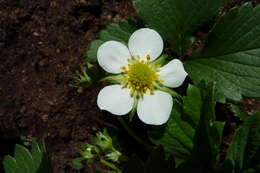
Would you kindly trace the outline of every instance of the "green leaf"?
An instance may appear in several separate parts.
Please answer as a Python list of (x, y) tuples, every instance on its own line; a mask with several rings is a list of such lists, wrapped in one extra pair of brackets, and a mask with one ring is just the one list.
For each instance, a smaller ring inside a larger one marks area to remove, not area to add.
[(14, 158), (8, 155), (9, 156), (5, 156), (3, 162), (4, 168), (6, 173), (16, 173), (16, 172), (18, 169), (16, 161)]
[[(168, 122), (162, 135), (155, 137), (151, 138), (152, 142), (158, 145), (162, 145), (167, 153), (173, 154), (175, 156), (177, 164), (178, 165), (184, 161), (188, 160), (192, 163), (198, 159), (200, 159), (199, 163), (200, 161), (205, 167), (205, 164), (211, 168), (217, 157), (219, 147), (221, 142), (224, 123), (215, 121), (215, 97), (214, 93), (215, 89), (213, 84), (209, 85), (202, 83), (199, 88), (191, 85), (188, 87), (187, 94), (183, 99), (183, 104), (174, 103), (172, 114)], [(191, 157), (196, 159), (192, 160), (191, 161)], [(189, 170), (184, 168), (182, 169)]]
[(15, 156), (16, 162), (18, 167), (20, 168), (21, 172), (28, 173), (30, 173), (30, 171), (35, 172), (35, 169), (34, 169), (32, 157), (29, 151), (29, 150), (22, 146), (18, 144), (16, 146), (15, 152)]
[(105, 29), (100, 32), (98, 38), (100, 39), (92, 41), (90, 44), (89, 50), (87, 51), (85, 55), (87, 58), (86, 60), (89, 62), (95, 62), (97, 59), (97, 51), (100, 45), (107, 41), (114, 40), (114, 41), (118, 41), (124, 44), (127, 44), (130, 37), (132, 33), (136, 30), (138, 29), (137, 24), (132, 21), (128, 20), (129, 21), (124, 20), (119, 23), (113, 23), (108, 25)]
[(186, 47), (189, 46), (186, 44), (190, 43), (190, 38), (195, 31), (204, 24), (214, 17), (218, 12), (221, 7), (225, 4), (226, 0), (195, 0), (197, 1), (191, 0), (134, 0), (134, 6), (140, 16), (143, 20), (149, 27), (153, 28), (159, 32), (164, 38), (172, 44), (172, 46), (178, 55), (181, 55)]
[[(187, 95), (183, 99), (183, 105), (178, 104), (180, 103), (175, 102), (173, 107), (172, 114), (170, 118), (162, 135), (155, 138), (151, 138), (152, 142), (158, 145), (162, 145), (167, 153), (173, 154), (177, 160), (176, 159), (177, 165), (181, 161), (185, 160), (190, 157), (192, 151), (193, 145), (193, 138), (195, 134), (195, 129), (199, 122), (201, 103), (202, 102), (201, 97), (200, 90), (194, 86), (190, 85), (187, 91)], [(157, 127), (155, 130), (158, 131)]]
[(188, 88), (187, 92), (187, 96), (184, 96), (183, 99), (184, 103), (183, 106), (184, 110), (189, 116), (186, 117), (190, 118), (192, 126), (195, 128), (197, 125), (199, 121), (200, 117), (200, 109), (202, 105), (201, 95), (200, 92), (199, 88), (196, 87), (192, 85), (189, 85)]
[(185, 160), (190, 156), (193, 146), (193, 144), (192, 139), (195, 131), (191, 124), (188, 121), (182, 120), (181, 107), (177, 102), (174, 102), (174, 106), (173, 108), (171, 117), (168, 121), (166, 128), (163, 134), (160, 138), (152, 138), (151, 140), (154, 144), (158, 145), (162, 145), (167, 153), (172, 154), (176, 157), (177, 164), (181, 161)]
[(233, 171), (238, 172), (251, 167), (254, 166), (253, 163), (257, 163), (255, 161), (256, 159), (259, 165), (259, 159), (260, 137), (260, 113), (256, 113), (248, 117), (247, 119), (240, 127), (236, 132), (234, 136), (230, 146), (228, 150), (225, 162), (225, 164), (230, 162), (231, 163), (233, 167)]
[[(48, 156), (46, 148), (44, 142), (40, 147), (40, 149), (42, 153), (42, 158), (40, 166), (38, 170), (37, 169), (37, 173), (53, 173), (53, 170), (50, 158)], [(35, 162), (34, 164), (36, 164)]]
[(38, 170), (40, 166), (42, 159), (43, 152), (40, 147), (36, 141), (32, 141), (31, 144), (31, 149), (32, 157), (34, 162), (35, 170)]
[(23, 146), (18, 144), (16, 145), (14, 157), (9, 156), (5, 156), (3, 161), (4, 167), (6, 173), (52, 173), (52, 171), (50, 161), (47, 157), (46, 150), (44, 146), (40, 147), (39, 146), (35, 141), (32, 141), (31, 146), (31, 152), (26, 148)]
[(81, 162), (85, 159), (81, 157), (77, 157), (79, 158), (72, 159), (72, 162), (71, 160), (70, 164), (74, 169), (79, 170), (83, 169), (84, 167), (84, 166)]
[(97, 53), (98, 47), (102, 45), (104, 42), (105, 41), (99, 40), (95, 40), (91, 42), (90, 45), (89, 49), (86, 53), (85, 56), (87, 57), (87, 61), (90, 62), (95, 62), (97, 59)]
[(198, 83), (203, 80), (209, 82), (216, 81), (217, 95), (218, 101), (225, 102), (226, 98), (234, 100), (242, 100), (242, 95), (250, 97), (260, 97), (260, 36), (260, 4), (254, 7), (249, 2), (238, 8), (234, 8), (222, 18), (212, 31), (204, 48), (201, 53), (194, 58), (184, 64), (187, 71), (194, 82)]
[(194, 139), (194, 143), (193, 154), (195, 157), (199, 158), (202, 164), (206, 170), (212, 170), (214, 167), (218, 154), (219, 148), (221, 143), (223, 130), (224, 126), (224, 123), (215, 121), (215, 85), (211, 83), (211, 84), (206, 85), (204, 82), (200, 84), (200, 88), (202, 92), (202, 97), (203, 103), (201, 108), (201, 112), (200, 121), (195, 133)]
[(238, 117), (242, 120), (244, 121), (245, 120), (248, 118), (248, 115), (247, 115), (243, 112), (240, 110), (239, 106), (232, 104), (230, 104), (230, 109), (234, 114), (234, 115)]

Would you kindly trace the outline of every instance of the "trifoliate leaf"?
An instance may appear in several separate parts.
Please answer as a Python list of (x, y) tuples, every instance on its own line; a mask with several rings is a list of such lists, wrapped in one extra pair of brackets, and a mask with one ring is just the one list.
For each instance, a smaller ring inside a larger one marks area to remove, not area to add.
[(219, 9), (225, 4), (226, 0), (195, 0), (197, 1), (191, 0), (134, 0), (134, 6), (140, 16), (147, 25), (152, 28), (159, 32), (166, 40), (170, 42), (174, 51), (180, 55), (182, 54), (184, 50), (190, 43), (190, 38), (194, 31), (200, 27), (206, 22), (207, 22), (218, 13)]
[(249, 3), (237, 8), (233, 9), (220, 20), (210, 34), (205, 47), (199, 55), (184, 64), (185, 68), (188, 72), (189, 75), (196, 84), (203, 80), (210, 82), (216, 82), (218, 101), (225, 102), (226, 98), (234, 100), (241, 100), (242, 95), (250, 97), (260, 97), (260, 29), (260, 4), (254, 7)]
[(129, 20), (129, 21), (124, 20), (119, 23), (114, 23), (110, 24), (103, 30), (99, 33), (98, 40), (95, 40), (90, 43), (90, 45), (89, 49), (86, 53), (85, 55), (87, 59), (86, 60), (86, 61), (91, 62), (95, 62), (97, 59), (97, 51), (100, 45), (107, 41), (114, 40), (114, 41), (118, 41), (124, 44), (127, 44), (130, 37), (132, 33), (136, 30), (137, 30), (137, 24), (132, 21)]

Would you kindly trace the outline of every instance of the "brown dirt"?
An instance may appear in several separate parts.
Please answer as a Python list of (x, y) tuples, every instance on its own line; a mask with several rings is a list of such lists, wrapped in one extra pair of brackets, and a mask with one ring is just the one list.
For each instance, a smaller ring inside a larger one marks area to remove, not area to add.
[[(44, 139), (52, 158), (55, 172), (59, 173), (68, 172), (77, 172), (71, 170), (68, 165), (68, 161), (76, 154), (74, 150), (78, 145), (80, 141), (85, 141), (98, 130), (102, 128), (106, 125), (105, 120), (100, 120), (101, 113), (96, 106), (96, 96), (99, 88), (94, 88), (86, 90), (81, 94), (75, 89), (68, 86), (72, 82), (71, 78), (79, 68), (84, 59), (83, 55), (87, 49), (89, 42), (96, 38), (95, 34), (107, 24), (113, 22), (135, 15), (134, 11), (129, 0), (120, 1), (116, 0), (75, 0), (71, 1), (61, 0), (40, 0), (36, 1), (32, 0), (0, 0), (0, 17), (1, 21), (0, 26), (0, 136), (1, 156), (10, 152), (7, 144), (11, 144), (18, 141), (18, 137), (22, 135), (40, 140)], [(89, 169), (85, 172), (91, 172)]]
[[(0, 163), (3, 155), (12, 153), (14, 144), (19, 141), (21, 135), (40, 140), (44, 139), (52, 159), (55, 173), (69, 173), (78, 172), (72, 170), (68, 164), (69, 160), (76, 156), (75, 149), (81, 141), (86, 141), (96, 132), (106, 126), (109, 126), (109, 120), (102, 116), (96, 105), (96, 96), (100, 87), (85, 90), (83, 93), (78, 93), (76, 89), (70, 87), (71, 78), (79, 68), (84, 59), (83, 55), (87, 49), (90, 41), (96, 39), (96, 33), (100, 31), (106, 24), (130, 17), (136, 17), (136, 13), (133, 11), (131, 0), (37, 0), (0, 0)], [(260, 101), (256, 99), (250, 99), (240, 103), (243, 110), (249, 112), (260, 110)], [(229, 116), (230, 113), (222, 105), (219, 112)], [(90, 166), (83, 172), (93, 172)], [(229, 119), (224, 116), (223, 120)]]

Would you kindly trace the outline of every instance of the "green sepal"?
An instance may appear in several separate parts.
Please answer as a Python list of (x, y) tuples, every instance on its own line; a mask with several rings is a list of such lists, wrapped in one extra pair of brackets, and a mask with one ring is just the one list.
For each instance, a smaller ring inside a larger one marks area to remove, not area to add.
[(169, 88), (159, 84), (154, 85), (157, 87), (155, 88), (161, 91), (167, 92), (168, 93), (175, 99), (177, 100), (175, 101), (181, 102), (182, 100), (182, 96), (175, 91)]
[(113, 148), (113, 144), (112, 139), (108, 133), (106, 129), (104, 129), (103, 132), (99, 131), (96, 136), (94, 141), (96, 146), (98, 146), (104, 151), (112, 150)]
[(76, 150), (81, 156), (83, 158), (87, 160), (90, 160), (96, 157), (100, 151), (99, 150), (96, 146), (86, 143), (81, 143), (80, 146), (80, 148)]
[(119, 160), (122, 155), (122, 153), (116, 150), (112, 151), (104, 156), (109, 160), (114, 162), (118, 162)]
[(72, 159), (70, 163), (70, 166), (75, 169), (78, 170), (80, 170), (84, 168), (84, 166), (81, 162), (85, 159), (81, 157), (77, 157), (77, 158)]
[(167, 62), (168, 56), (167, 54), (164, 54), (162, 55), (157, 59), (153, 62), (151, 63), (157, 64), (161, 66), (165, 65), (168, 61)]
[(101, 82), (108, 82), (116, 84), (120, 84), (121, 83), (123, 79), (123, 75), (119, 74), (120, 75), (112, 75), (105, 77), (98, 81)]
[(134, 119), (133, 118), (135, 115), (137, 111), (137, 108), (138, 100), (135, 96), (134, 98), (134, 102), (133, 107), (129, 115), (129, 120), (130, 122)]

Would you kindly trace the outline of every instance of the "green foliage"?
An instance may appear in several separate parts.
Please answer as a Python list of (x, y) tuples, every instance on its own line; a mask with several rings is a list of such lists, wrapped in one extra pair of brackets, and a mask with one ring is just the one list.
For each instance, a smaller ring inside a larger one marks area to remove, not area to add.
[[(224, 102), (228, 99), (237, 100), (241, 100), (243, 96), (252, 97), (260, 97), (260, 5), (253, 6), (250, 2), (239, 7), (233, 8), (221, 17), (210, 31), (204, 47), (192, 54), (184, 64), (185, 68), (197, 87), (190, 85), (187, 91), (187, 95), (182, 98), (181, 102), (174, 101), (174, 104), (171, 117), (165, 126), (155, 127), (150, 132), (151, 141), (156, 145), (161, 146), (152, 152), (147, 162), (144, 162), (137, 158), (130, 160), (122, 172), (127, 173), (179, 172), (183, 173), (196, 171), (204, 173), (211, 172), (232, 172), (236, 173), (255, 172), (259, 171), (260, 167), (259, 161), (260, 159), (260, 113), (249, 116), (241, 112), (237, 106), (231, 105), (231, 111), (243, 121), (243, 123), (236, 132), (227, 153), (224, 163), (222, 165), (219, 159), (220, 147), (222, 140), (222, 136), (224, 123), (216, 121), (215, 114), (215, 107), (216, 101)], [(191, 39), (194, 33), (201, 27), (210, 22), (216, 16), (227, 0), (219, 0), (215, 1), (209, 0), (134, 0), (134, 6), (137, 11), (147, 26), (152, 28), (159, 32), (170, 44), (172, 50), (182, 57), (183, 53), (187, 47), (191, 45)], [(86, 53), (87, 61), (96, 61), (96, 55), (98, 47), (106, 41), (112, 40), (116, 40), (126, 44), (131, 34), (137, 29), (137, 25), (126, 21), (116, 24), (111, 24), (104, 30), (100, 32), (99, 39), (92, 42), (90, 46), (90, 50)], [(102, 79), (117, 82), (120, 78), (120, 76), (109, 77)], [(116, 153), (112, 153), (101, 159), (113, 158)], [(166, 159), (164, 149), (167, 156), (174, 155), (175, 159)], [(175, 160), (177, 167), (175, 169)], [(78, 164), (79, 167), (83, 166)]]
[(141, 160), (138, 158), (133, 158), (127, 163), (122, 172), (125, 173), (157, 173), (161, 172), (166, 173), (173, 173), (175, 169), (175, 162), (173, 157), (168, 157), (170, 158), (166, 159), (163, 148), (162, 147), (158, 147), (153, 150), (145, 163)]
[(174, 103), (172, 115), (166, 126), (165, 130), (162, 135), (158, 138), (152, 138), (153, 143), (158, 145), (162, 145), (167, 153), (173, 154), (176, 158), (177, 164), (186, 160), (192, 157), (202, 157), (205, 162), (214, 162), (217, 156), (218, 147), (219, 147), (222, 136), (222, 131), (225, 124), (215, 121), (215, 114), (214, 85), (209, 85), (208, 87), (203, 83), (200, 88), (190, 85), (187, 91), (187, 95), (183, 99), (183, 104)]
[(226, 98), (234, 100), (241, 100), (242, 95), (250, 97), (260, 97), (260, 36), (260, 4), (253, 8), (252, 4), (248, 3), (239, 8), (234, 8), (222, 18), (216, 25), (210, 34), (206, 44), (202, 52), (192, 59), (184, 64), (192, 80), (198, 83), (202, 80), (209, 82), (214, 81), (218, 90), (218, 100), (224, 102)]
[(229, 170), (237, 173), (249, 171), (250, 168), (256, 172), (260, 170), (260, 137), (260, 113), (255, 113), (247, 118), (244, 123), (240, 126), (233, 137), (232, 142), (228, 150), (225, 162), (224, 163), (224, 167)]
[[(233, 9), (220, 18), (210, 33), (204, 48), (199, 52), (190, 57), (188, 61), (184, 63), (185, 67), (193, 81), (197, 84), (204, 79), (207, 83), (216, 82), (216, 96), (218, 101), (223, 102), (227, 99), (237, 100), (241, 100), (242, 96), (253, 97), (260, 97), (260, 80), (259, 76), (260, 70), (260, 63), (259, 59), (260, 55), (260, 22), (260, 5), (253, 7), (251, 3), (248, 3)], [(171, 48), (180, 56), (182, 55), (184, 50), (191, 44), (191, 37), (194, 32), (206, 24), (208, 24), (213, 17), (217, 16), (218, 12), (226, 2), (226, 0), (219, 0), (215, 1), (207, 0), (185, 0), (134, 0), (134, 6), (137, 11), (147, 26), (156, 30), (171, 44)], [(134, 22), (124, 21), (117, 24), (113, 23), (99, 33), (99, 39), (92, 42), (89, 51), (86, 53), (87, 61), (92, 62), (96, 61), (97, 48), (106, 41), (112, 40), (116, 40), (126, 44), (130, 36), (138, 27)]]
[(78, 88), (87, 88), (92, 85), (92, 80), (88, 74), (88, 72), (87, 74), (88, 68), (84, 67), (81, 68), (81, 72), (80, 75), (79, 73), (77, 77), (73, 77), (74, 81), (74, 84), (70, 85), (73, 87)]
[(28, 150), (28, 149), (23, 146), (18, 144), (16, 145), (14, 157), (9, 156), (9, 155), (4, 157), (3, 163), (5, 171), (5, 173), (52, 173), (52, 169), (50, 160), (48, 158), (45, 147), (43, 146), (39, 146), (35, 141), (31, 141), (31, 151)]
[(73, 78), (72, 76), (73, 82), (70, 86), (74, 87), (75, 88), (84, 89), (89, 88), (93, 86), (99, 82), (104, 75), (104, 71), (103, 71), (95, 65), (91, 65), (93, 64), (87, 62), (84, 66), (81, 67), (81, 71), (74, 77)]
[(119, 170), (114, 163), (119, 163), (120, 158), (122, 155), (115, 147), (116, 144), (114, 143), (112, 138), (108, 133), (106, 129), (102, 130), (104, 131), (100, 131), (95, 135), (97, 136), (93, 137), (91, 142), (89, 143), (81, 143), (80, 147), (76, 150), (80, 155), (80, 156), (71, 160), (70, 164), (74, 169), (79, 170), (83, 169), (84, 167), (84, 163), (91, 163), (95, 161), (99, 162), (108, 168), (110, 169), (108, 170), (104, 170), (102, 171), (109, 172), (114, 171), (115, 173), (120, 172)]
[(114, 23), (110, 24), (103, 30), (98, 34), (98, 40), (95, 40), (91, 42), (89, 49), (86, 53), (85, 55), (87, 59), (85, 59), (89, 62), (93, 62), (97, 61), (97, 51), (99, 46), (106, 41), (114, 40), (126, 44), (128, 43), (128, 40), (133, 32), (136, 30), (137, 30), (137, 24), (132, 21), (128, 20), (128, 21), (125, 20), (118, 23)]
[(145, 23), (150, 27), (154, 29), (160, 33), (166, 40), (170, 42), (174, 51), (180, 56), (190, 43), (190, 39), (192, 35), (197, 29), (217, 15), (220, 8), (225, 4), (226, 0), (195, 0), (197, 1), (191, 0), (134, 0), (134, 6), (136, 10)]
[[(201, 95), (199, 89), (194, 86), (190, 85), (187, 91), (187, 96), (183, 98), (183, 106), (175, 101), (171, 116), (162, 135), (158, 138), (152, 138), (152, 142), (158, 145), (162, 145), (167, 153), (171, 153), (179, 160), (186, 160), (191, 154), (193, 146), (193, 138), (195, 134), (195, 129), (199, 122), (200, 111), (201, 101)], [(155, 131), (158, 131), (156, 127)]]
[(234, 114), (234, 115), (238, 117), (242, 120), (246, 120), (248, 117), (248, 115), (247, 115), (240, 110), (239, 106), (232, 104), (230, 104), (230, 109)]
[(216, 163), (216, 160), (218, 155), (219, 149), (222, 139), (222, 135), (224, 126), (224, 122), (217, 122), (215, 119), (215, 85), (211, 84), (207, 85), (206, 86), (204, 82), (200, 84), (200, 89), (202, 97), (202, 104), (200, 114), (200, 120), (194, 136), (194, 146), (193, 150), (192, 155), (199, 159), (204, 168), (208, 171), (213, 170)]

